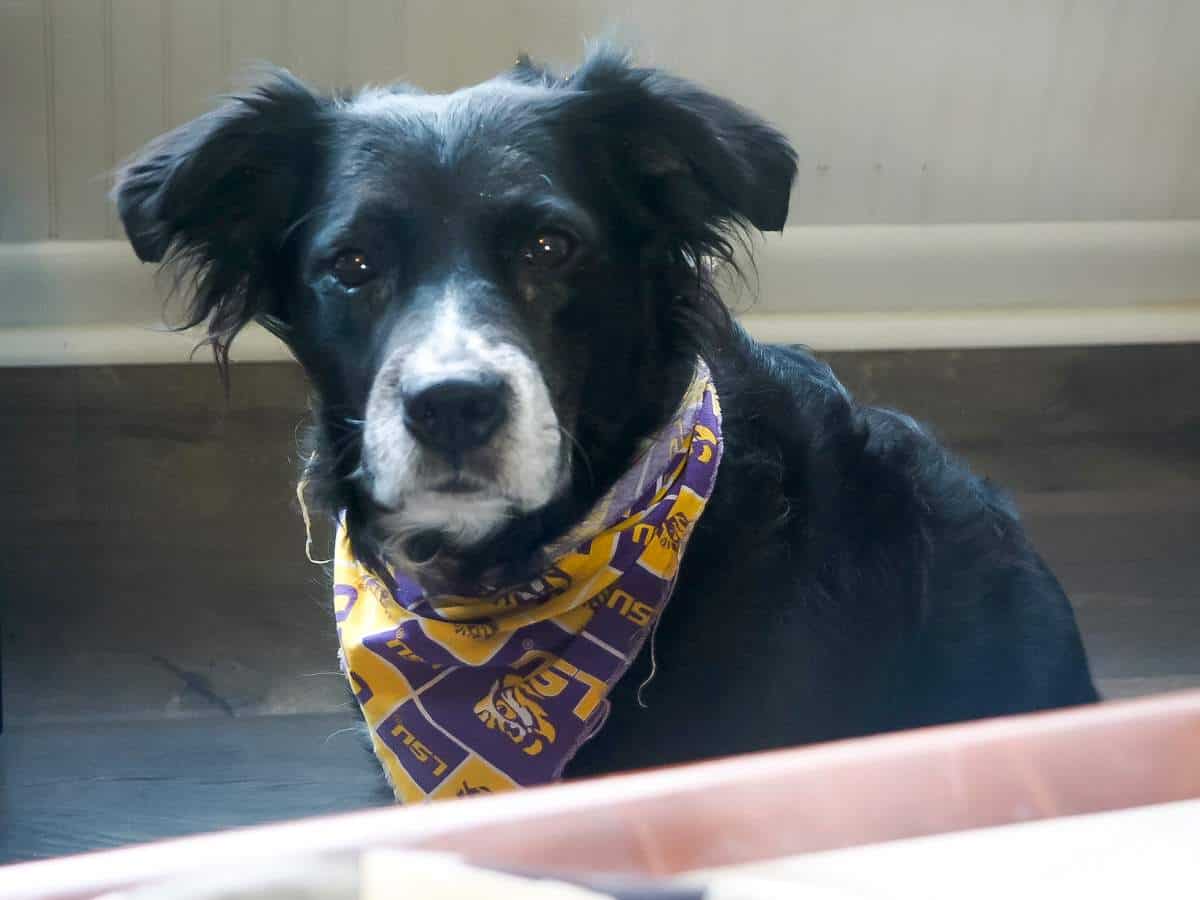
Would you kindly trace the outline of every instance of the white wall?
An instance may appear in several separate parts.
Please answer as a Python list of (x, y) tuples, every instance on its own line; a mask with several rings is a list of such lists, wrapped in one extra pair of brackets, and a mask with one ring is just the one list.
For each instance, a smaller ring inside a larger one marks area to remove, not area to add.
[(106, 172), (150, 137), (204, 110), (250, 59), (269, 58), (326, 87), (403, 78), (440, 90), (487, 76), (510, 62), (521, 49), (567, 64), (577, 58), (584, 38), (618, 25), (646, 61), (663, 64), (745, 102), (783, 126), (802, 157), (792, 224), (925, 223), (1200, 218), (1200, 2), (1190, 0), (596, 0), (0, 0), (0, 241), (119, 237), (105, 194)]
[[(439, 91), (482, 79), (511, 64), (520, 50), (567, 68), (579, 59), (585, 39), (608, 32), (636, 49), (640, 60), (669, 67), (756, 109), (783, 128), (799, 150), (801, 162), (787, 235), (768, 241), (759, 259), (762, 289), (758, 303), (733, 297), (749, 326), (765, 338), (806, 342), (819, 348), (971, 346), (1200, 340), (1200, 0), (0, 0), (0, 365), (158, 361), (185, 358), (189, 343), (160, 336), (162, 289), (126, 246), (106, 196), (109, 171), (151, 137), (204, 111), (256, 59), (283, 64), (323, 88), (405, 79)], [(278, 358), (283, 350), (262, 332), (239, 341), (243, 357)]]

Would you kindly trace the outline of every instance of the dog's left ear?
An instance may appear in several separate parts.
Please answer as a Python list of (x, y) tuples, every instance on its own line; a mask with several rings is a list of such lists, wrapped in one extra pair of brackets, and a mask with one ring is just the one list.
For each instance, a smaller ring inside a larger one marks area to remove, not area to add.
[(617, 135), (623, 143), (623, 158), (634, 168), (644, 200), (659, 214), (681, 223), (698, 220), (719, 226), (730, 223), (748, 225), (762, 231), (782, 230), (787, 217), (791, 187), (797, 168), (797, 155), (785, 136), (755, 114), (733, 102), (710, 93), (689, 82), (654, 69), (633, 67), (624, 54), (601, 48), (564, 85), (582, 96), (581, 126), (598, 139)]

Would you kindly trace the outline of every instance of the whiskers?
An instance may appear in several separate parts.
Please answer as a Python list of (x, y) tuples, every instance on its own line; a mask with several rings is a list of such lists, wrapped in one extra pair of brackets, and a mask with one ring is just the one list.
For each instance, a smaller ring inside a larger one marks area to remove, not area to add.
[(305, 471), (314, 474), (319, 468), (326, 474), (339, 479), (352, 480), (364, 474), (361, 460), (348, 472), (343, 472), (346, 462), (352, 454), (360, 452), (365, 420), (349, 416), (327, 417), (325, 454), (318, 458), (315, 452)]
[(313, 553), (312, 519), (309, 508), (309, 499), (313, 500), (318, 510), (329, 513), (329, 482), (357, 478), (362, 467), (361, 460), (348, 475), (341, 474), (348, 457), (360, 448), (363, 420), (354, 417), (331, 415), (327, 409), (322, 416), (326, 424), (325, 432), (328, 436), (322, 452), (315, 448), (320, 442), (314, 441), (304, 461), (301, 476), (296, 488), (296, 495), (305, 528), (305, 553), (310, 563), (319, 566), (329, 565), (333, 559), (317, 559)]
[(593, 486), (595, 483), (595, 476), (590, 459), (585, 449), (579, 440), (566, 428), (556, 422), (555, 427), (576, 449), (582, 462), (587, 471), (589, 480)]
[[(360, 444), (366, 421), (356, 416), (340, 415), (326, 408), (320, 412), (320, 424), (311, 414), (300, 420), (295, 427), (294, 440), (299, 456), (306, 458), (305, 471), (308, 476), (316, 474), (319, 468), (331, 473), (336, 472), (345, 461), (347, 455)], [(324, 435), (326, 446), (320, 449), (327, 451), (322, 455), (318, 455), (317, 448), (321, 443), (319, 435)], [(307, 430), (308, 434), (306, 438), (301, 437), (301, 429)]]

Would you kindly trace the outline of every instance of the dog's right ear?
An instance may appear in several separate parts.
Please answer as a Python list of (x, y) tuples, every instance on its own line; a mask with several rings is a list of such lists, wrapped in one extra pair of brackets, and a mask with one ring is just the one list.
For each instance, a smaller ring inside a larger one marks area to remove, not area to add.
[(192, 274), (195, 287), (184, 328), (207, 322), (209, 339), (222, 360), (234, 335), (256, 315), (270, 309), (271, 271), (289, 225), (303, 213), (329, 104), (284, 70), (273, 70), (259, 87), (229, 99), (224, 105), (155, 140), (118, 172), (113, 193), (127, 236), (141, 261), (174, 263), (183, 275)]

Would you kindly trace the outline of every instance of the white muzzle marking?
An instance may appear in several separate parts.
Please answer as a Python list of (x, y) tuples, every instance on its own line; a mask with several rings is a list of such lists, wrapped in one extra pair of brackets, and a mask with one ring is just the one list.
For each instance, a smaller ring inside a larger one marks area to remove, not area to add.
[[(368, 398), (363, 444), (364, 477), (373, 501), (388, 510), (383, 523), (399, 550), (404, 539), (418, 532), (437, 531), (449, 544), (465, 548), (495, 533), (510, 517), (535, 510), (551, 501), (562, 485), (569, 466), (563, 452), (562, 434), (547, 386), (535, 362), (515, 344), (490, 339), (484, 331), (466, 324), (453, 292), (436, 308), (428, 333), (417, 342), (397, 349), (379, 371)], [(403, 384), (474, 377), (482, 374), (500, 375), (510, 390), (509, 416), (486, 447), (470, 452), (461, 475), (484, 482), (481, 490), (468, 493), (449, 493), (433, 489), (438, 483), (456, 474), (436, 453), (423, 447), (404, 424)], [(486, 474), (471, 472), (470, 456), (486, 455)]]

